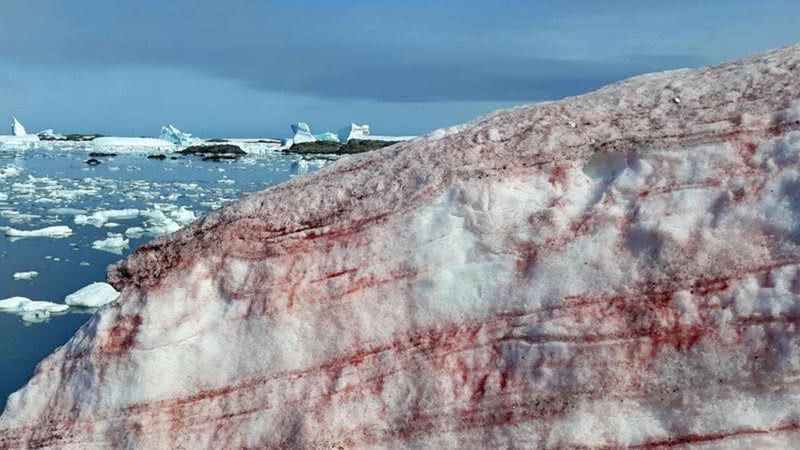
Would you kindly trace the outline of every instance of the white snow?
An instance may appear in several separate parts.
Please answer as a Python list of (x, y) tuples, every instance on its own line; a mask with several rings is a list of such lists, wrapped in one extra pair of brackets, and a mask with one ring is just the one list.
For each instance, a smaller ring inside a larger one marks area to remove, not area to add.
[(123, 254), (123, 250), (128, 248), (129, 244), (129, 239), (125, 239), (122, 234), (116, 233), (107, 233), (107, 239), (97, 240), (92, 242), (92, 248), (99, 250), (119, 255)]
[(23, 137), (28, 135), (27, 134), (25, 127), (18, 121), (16, 117), (14, 117), (12, 123), (12, 135), (19, 137)]
[(34, 278), (38, 276), (38, 272), (34, 271), (29, 271), (25, 272), (17, 272), (13, 274), (13, 279), (16, 280), (29, 280)]
[(40, 229), (32, 230), (20, 230), (13, 228), (5, 227), (5, 235), (9, 237), (22, 238), (44, 237), (49, 238), (64, 238), (69, 236), (73, 233), (72, 229), (67, 226), (52, 226)]
[(85, 307), (91, 307), (89, 308), (99, 307), (112, 302), (116, 300), (120, 294), (109, 284), (102, 282), (96, 282), (82, 288), (75, 292), (65, 297), (65, 303), (70, 306)]

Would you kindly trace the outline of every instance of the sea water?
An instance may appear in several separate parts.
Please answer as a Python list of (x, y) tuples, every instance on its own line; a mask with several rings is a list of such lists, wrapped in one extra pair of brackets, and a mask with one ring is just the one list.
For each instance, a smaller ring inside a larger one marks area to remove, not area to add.
[[(196, 157), (155, 160), (140, 154), (129, 154), (100, 158), (101, 164), (94, 166), (87, 165), (88, 154), (84, 152), (57, 152), (43, 148), (22, 151), (0, 150), (0, 227), (31, 230), (60, 225), (70, 226), (74, 234), (65, 238), (30, 238), (14, 240), (0, 230), (0, 299), (17, 296), (62, 303), (65, 296), (92, 282), (104, 281), (107, 266), (126, 256), (161, 232), (148, 215), (141, 214), (131, 219), (111, 219), (101, 226), (75, 224), (77, 213), (91, 214), (96, 211), (130, 209), (148, 212), (161, 211), (165, 217), (184, 223), (191, 219), (190, 210), (197, 216), (238, 198), (241, 193), (259, 191), (326, 164), (324, 160), (305, 161), (280, 153), (225, 162), (205, 162)], [(23, 321), (18, 315), (0, 313), (0, 412), (4, 407), (8, 395), (23, 386), (31, 376), (37, 363), (70, 338), (89, 319), (90, 310), (71, 310), (38, 323)], [(97, 250), (92, 243), (109, 238), (109, 233), (121, 234), (128, 242), (127, 247)], [(30, 279), (14, 280), (13, 273), (37, 271), (39, 275)], [(136, 226), (148, 230), (142, 235), (125, 236), (125, 231)]]

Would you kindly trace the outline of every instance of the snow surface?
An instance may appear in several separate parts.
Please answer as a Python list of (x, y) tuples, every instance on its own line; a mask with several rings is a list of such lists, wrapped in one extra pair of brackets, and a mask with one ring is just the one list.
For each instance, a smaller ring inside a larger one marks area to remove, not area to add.
[(102, 309), (66, 344), (41, 363), (28, 386), (11, 396), (0, 422), (0, 446), (68, 448), (544, 448), (715, 448), (719, 449), (800, 448), (799, 402), (800, 335), (797, 331), (800, 285), (800, 102), (800, 45), (712, 68), (640, 76), (579, 97), (509, 110), (375, 152), (348, 157), (315, 173), (243, 198), (197, 221), (172, 236), (155, 240), (109, 271), (109, 283), (123, 293), (117, 302)]
[(71, 294), (65, 298), (65, 303), (70, 306), (80, 307), (95, 308), (103, 306), (116, 300), (120, 294), (113, 287), (106, 283), (102, 282), (97, 282), (86, 286)]

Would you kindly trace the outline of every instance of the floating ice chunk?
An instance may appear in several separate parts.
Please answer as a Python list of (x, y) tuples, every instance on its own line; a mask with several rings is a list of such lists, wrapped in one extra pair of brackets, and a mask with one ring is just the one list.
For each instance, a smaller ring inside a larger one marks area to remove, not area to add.
[(171, 218), (181, 225), (186, 225), (192, 222), (197, 218), (194, 212), (182, 206), (169, 214), (173, 217)]
[(75, 292), (69, 295), (65, 299), (65, 303), (70, 306), (94, 308), (102, 306), (112, 302), (118, 299), (120, 293), (114, 289), (111, 285), (103, 282), (96, 282), (82, 288)]
[(34, 301), (25, 297), (13, 297), (0, 300), (0, 311), (5, 312), (19, 314), (22, 320), (28, 322), (40, 322), (50, 318), (51, 314), (58, 313), (62, 313), (68, 310), (69, 306), (64, 304), (60, 304), (44, 301)]
[(314, 142), (317, 140), (311, 132), (308, 124), (303, 122), (299, 122), (290, 126), (293, 132), (293, 136), (292, 141), (295, 144), (309, 142)]
[(4, 201), (8, 199), (8, 195), (4, 193), (0, 193), (0, 201)]
[(17, 297), (12, 297), (0, 300), (0, 311), (10, 311), (14, 312), (18, 310), (22, 304), (26, 302), (30, 302), (30, 299), (23, 297), (15, 296)]
[(4, 168), (0, 168), (0, 179), (19, 176), (22, 172), (21, 168), (14, 165), (8, 165)]
[(369, 139), (370, 129), (368, 124), (358, 125), (352, 122), (349, 126), (341, 128), (338, 132), (338, 138), (341, 143), (347, 143), (351, 139)]
[(52, 208), (47, 210), (47, 214), (52, 215), (58, 215), (73, 216), (85, 214), (88, 212), (82, 209), (70, 208)]
[(142, 237), (144, 235), (145, 231), (143, 228), (139, 227), (129, 227), (124, 233), (126, 237), (132, 238), (134, 239)]
[(74, 220), (77, 225), (92, 225), (99, 228), (106, 224), (110, 220), (129, 220), (137, 218), (141, 212), (137, 209), (123, 209), (119, 210), (105, 210), (97, 211), (89, 215), (76, 215)]
[(36, 310), (28, 312), (22, 313), (20, 317), (24, 322), (35, 323), (39, 323), (45, 321), (51, 317), (51, 313), (46, 310)]
[(108, 233), (108, 238), (101, 240), (97, 240), (92, 243), (92, 248), (99, 250), (119, 255), (123, 254), (123, 250), (128, 248), (129, 244), (129, 240), (124, 238), (122, 234), (114, 233)]
[(189, 145), (197, 140), (192, 137), (191, 133), (182, 132), (177, 128), (170, 124), (161, 128), (161, 133), (160, 138), (166, 141), (172, 142), (177, 145)]
[(29, 280), (34, 278), (38, 276), (38, 272), (34, 271), (29, 271), (25, 272), (17, 272), (13, 274), (13, 279), (16, 280)]
[(40, 237), (55, 238), (64, 238), (69, 236), (72, 234), (72, 230), (67, 226), (53, 226), (35, 230), (22, 230), (6, 227), (5, 230), (5, 235), (9, 237), (24, 238)]
[(13, 135), (18, 137), (27, 136), (27, 134), (26, 130), (22, 124), (14, 117), (12, 123), (12, 133)]
[(37, 301), (29, 300), (26, 302), (22, 302), (17, 311), (24, 313), (40, 311), (46, 311), (50, 313), (55, 313), (64, 312), (69, 309), (69, 306), (65, 304), (59, 304), (51, 302), (45, 301)]

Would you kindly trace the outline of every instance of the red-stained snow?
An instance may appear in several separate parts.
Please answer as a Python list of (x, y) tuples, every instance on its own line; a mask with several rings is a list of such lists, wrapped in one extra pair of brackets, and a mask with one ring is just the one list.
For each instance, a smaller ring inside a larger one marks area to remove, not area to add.
[(38, 367), (29, 385), (11, 397), (0, 421), (0, 448), (513, 448), (517, 449), (800, 448), (800, 102), (800, 47), (796, 46), (711, 68), (663, 73), (634, 78), (583, 96), (495, 113), (472, 123), (342, 161), (319, 172), (245, 198), (168, 237), (151, 242), (109, 272), (109, 280), (123, 294)]

